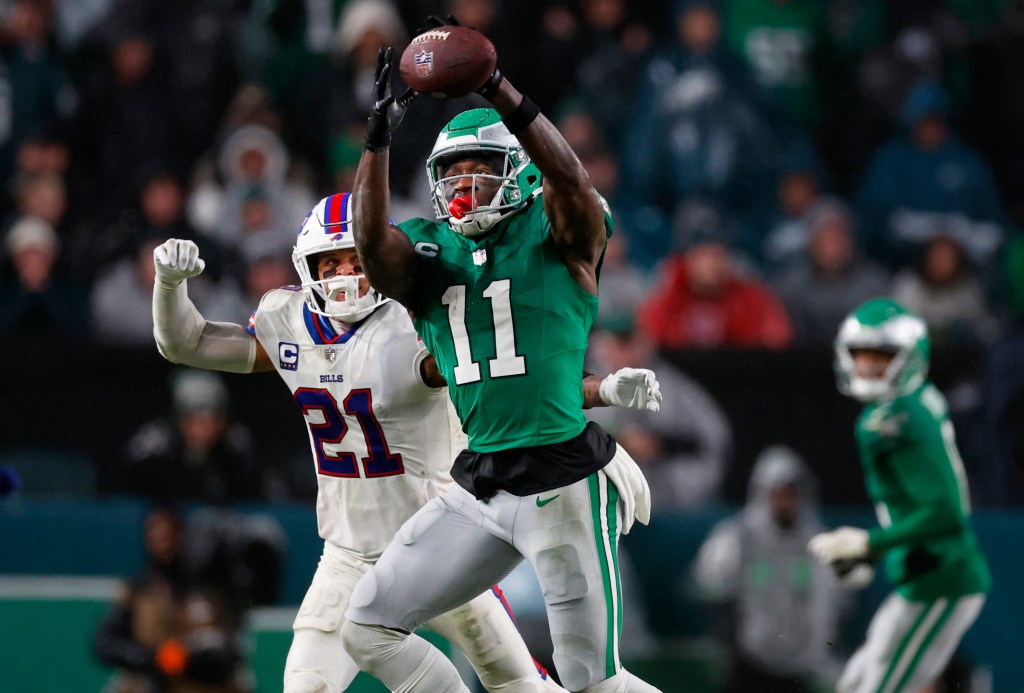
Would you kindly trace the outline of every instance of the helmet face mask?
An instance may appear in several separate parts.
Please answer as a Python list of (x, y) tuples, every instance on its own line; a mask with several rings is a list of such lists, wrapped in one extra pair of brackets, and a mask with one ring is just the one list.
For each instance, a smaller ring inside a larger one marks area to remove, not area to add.
[(311, 312), (346, 323), (354, 323), (364, 318), (389, 299), (369, 287), (364, 295), (360, 296), (362, 274), (348, 275), (335, 274), (321, 280), (318, 266), (320, 257), (323, 253), (349, 249), (355, 251), (354, 237), (351, 230), (351, 193), (340, 193), (323, 199), (309, 213), (301, 226), (292, 255), (292, 261), (300, 278), (303, 295), (307, 306)]
[[(930, 341), (926, 325), (922, 319), (895, 302), (887, 299), (873, 299), (853, 311), (842, 323), (835, 342), (835, 369), (839, 391), (862, 402), (871, 402), (893, 398), (916, 390), (926, 379), (930, 352)], [(893, 357), (878, 377), (866, 377), (858, 373), (855, 361), (855, 352), (860, 349), (891, 353)]]
[[(512, 136), (494, 109), (474, 109), (458, 115), (442, 130), (427, 161), (427, 172), (437, 219), (448, 222), (455, 231), (466, 236), (476, 236), (486, 232), (501, 220), (519, 210), (541, 188), (541, 175), (516, 138)], [(471, 173), (473, 193), (461, 206), (465, 209), (459, 214), (453, 214), (452, 196), (454, 183), (468, 175), (444, 176), (450, 167), (459, 160), (475, 159), (492, 169), (495, 174)], [(477, 199), (478, 184), (485, 181), (497, 188), (491, 200)]]

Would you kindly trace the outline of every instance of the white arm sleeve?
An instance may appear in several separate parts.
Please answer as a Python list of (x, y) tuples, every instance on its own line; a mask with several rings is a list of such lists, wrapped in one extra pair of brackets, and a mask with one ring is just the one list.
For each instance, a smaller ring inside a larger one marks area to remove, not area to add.
[(256, 340), (240, 324), (208, 322), (199, 312), (188, 296), (186, 280), (170, 287), (157, 280), (154, 286), (153, 301), (154, 335), (160, 353), (171, 362), (202, 368), (229, 372), (252, 373), (256, 356)]

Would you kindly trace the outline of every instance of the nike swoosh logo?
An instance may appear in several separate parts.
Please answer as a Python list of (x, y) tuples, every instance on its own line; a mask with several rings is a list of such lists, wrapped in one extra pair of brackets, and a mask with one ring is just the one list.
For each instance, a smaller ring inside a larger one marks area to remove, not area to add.
[(536, 499), (536, 503), (537, 507), (542, 507), (546, 505), (556, 499), (561, 495), (557, 494), (549, 498), (543, 500), (538, 496)]

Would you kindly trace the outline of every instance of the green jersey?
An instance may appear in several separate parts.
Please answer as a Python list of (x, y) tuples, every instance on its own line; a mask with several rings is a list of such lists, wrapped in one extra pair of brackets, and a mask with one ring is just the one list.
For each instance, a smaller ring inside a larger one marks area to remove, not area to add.
[(966, 479), (944, 397), (931, 383), (926, 381), (912, 393), (868, 405), (856, 423), (856, 435), (865, 474), (867, 491), (876, 508), (880, 526), (869, 531), (872, 550), (885, 553), (886, 574), (904, 597), (915, 601), (987, 592), (990, 586), (989, 571), (969, 522), (970, 506)]
[[(541, 193), (524, 208), (500, 222), (493, 231), (475, 239), (454, 232), (448, 224), (416, 218), (399, 225), (413, 242), (419, 263), (420, 292), (413, 314), (414, 325), (448, 383), (450, 394), (474, 453), (561, 443), (580, 434), (585, 425), (581, 379), (588, 334), (597, 312), (598, 298), (585, 291), (572, 277), (555, 248)], [(611, 219), (606, 216), (606, 227), (610, 233)]]

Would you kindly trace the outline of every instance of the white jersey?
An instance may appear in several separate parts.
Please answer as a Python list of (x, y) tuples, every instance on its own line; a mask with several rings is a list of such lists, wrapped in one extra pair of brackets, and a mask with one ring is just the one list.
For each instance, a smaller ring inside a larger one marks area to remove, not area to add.
[(269, 291), (263, 298), (251, 324), (255, 334), (293, 394), (306, 422), (318, 480), (317, 518), (320, 537), (364, 561), (376, 561), (405, 520), (429, 500), (453, 484), (449, 472), (453, 459), (467, 443), (445, 388), (430, 388), (423, 383), (418, 368), (427, 355), (403, 306), (389, 301), (341, 335), (327, 318), (309, 312), (298, 286)]

